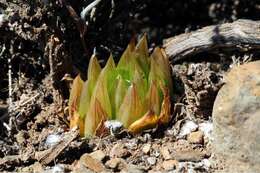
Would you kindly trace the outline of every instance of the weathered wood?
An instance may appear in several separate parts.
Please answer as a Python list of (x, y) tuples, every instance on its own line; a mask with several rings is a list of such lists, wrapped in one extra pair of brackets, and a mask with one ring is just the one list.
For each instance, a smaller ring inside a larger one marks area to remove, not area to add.
[(46, 165), (50, 163), (56, 159), (62, 151), (66, 149), (69, 145), (78, 135), (78, 131), (76, 130), (72, 130), (68, 132), (64, 134), (64, 135), (60, 142), (54, 146), (48, 149), (43, 151), (39, 151), (35, 153), (35, 159), (37, 159), (41, 164)]
[(174, 62), (184, 59), (189, 56), (202, 52), (214, 50), (218, 48), (223, 48), (223, 50), (237, 49), (241, 51), (247, 51), (253, 49), (260, 49), (260, 21), (244, 20), (240, 19), (232, 23), (226, 23), (224, 24), (205, 27), (196, 31), (179, 35), (165, 40), (165, 44), (163, 46), (167, 55), (168, 55), (170, 59)]

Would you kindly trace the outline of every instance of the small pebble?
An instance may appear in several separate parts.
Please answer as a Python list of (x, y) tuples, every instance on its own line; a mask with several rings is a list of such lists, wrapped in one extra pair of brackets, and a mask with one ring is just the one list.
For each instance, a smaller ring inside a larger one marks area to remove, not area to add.
[(165, 131), (165, 135), (168, 136), (173, 136), (174, 134), (174, 130), (170, 129), (169, 129)]
[(151, 165), (155, 165), (156, 163), (156, 158), (154, 157), (148, 157), (147, 160), (148, 164)]
[(165, 160), (168, 160), (172, 158), (170, 153), (168, 147), (162, 147), (160, 151), (162, 155)]
[(175, 169), (177, 166), (178, 168), (178, 161), (176, 160), (166, 160), (168, 161), (164, 161), (162, 164), (163, 169), (167, 171), (169, 171)]
[(197, 124), (196, 124), (192, 121), (186, 121), (182, 127), (181, 128), (180, 132), (178, 136), (179, 138), (183, 138), (184, 137), (190, 133), (197, 130), (198, 126)]
[(91, 170), (96, 172), (100, 172), (105, 171), (105, 168), (102, 162), (92, 157), (87, 153), (83, 154), (80, 158), (80, 164), (85, 167), (90, 169)]
[(191, 150), (185, 150), (181, 151), (181, 150), (179, 151), (175, 151), (173, 154), (175, 159), (181, 162), (198, 162), (202, 160), (206, 155), (207, 154), (201, 151)]
[(197, 132), (193, 132), (188, 135), (187, 139), (190, 143), (199, 144), (203, 144), (203, 136), (204, 136), (203, 132), (199, 131), (195, 131)]
[(135, 138), (132, 139), (124, 145), (128, 148), (126, 149), (132, 150), (136, 150), (138, 147), (138, 143), (139, 143), (137, 139)]
[(126, 168), (120, 171), (122, 172), (119, 173), (144, 173), (144, 170), (139, 166), (131, 164), (128, 164)]
[(106, 121), (104, 124), (106, 128), (110, 129), (111, 135), (114, 135), (120, 132), (123, 128), (123, 124), (121, 122), (114, 120), (108, 120), (110, 121)]
[(143, 148), (142, 149), (143, 153), (148, 154), (149, 153), (151, 148), (151, 144), (144, 144)]
[(209, 169), (211, 165), (210, 161), (208, 159), (204, 159), (202, 160), (203, 166), (207, 169)]
[(89, 154), (92, 158), (99, 160), (97, 161), (102, 161), (106, 156), (104, 152), (102, 150), (99, 150), (95, 151)]
[(142, 142), (146, 143), (151, 140), (151, 135), (149, 133), (145, 133), (143, 137)]
[(109, 168), (114, 169), (121, 170), (125, 168), (126, 168), (127, 164), (126, 164), (125, 160), (124, 160), (120, 158), (112, 158), (111, 160), (107, 161), (105, 165)]
[(55, 134), (52, 134), (48, 135), (48, 137), (46, 139), (45, 145), (49, 147), (51, 147), (59, 143), (61, 139), (61, 135)]
[(0, 28), (7, 20), (7, 16), (4, 14), (0, 14)]
[(212, 139), (213, 123), (211, 122), (202, 122), (204, 123), (200, 123), (199, 126), (199, 130), (203, 132), (205, 137), (209, 139)]
[(16, 141), (19, 142), (17, 143), (21, 145), (22, 144), (25, 142), (24, 132), (22, 131), (20, 131), (15, 135)]
[(116, 158), (116, 157), (119, 158), (125, 158), (131, 155), (131, 154), (127, 148), (125, 148), (123, 144), (117, 144), (111, 149), (110, 153), (110, 157), (113, 158), (113, 157)]
[(64, 172), (64, 168), (60, 165), (55, 165), (52, 169), (52, 171), (50, 172), (55, 173), (63, 173)]

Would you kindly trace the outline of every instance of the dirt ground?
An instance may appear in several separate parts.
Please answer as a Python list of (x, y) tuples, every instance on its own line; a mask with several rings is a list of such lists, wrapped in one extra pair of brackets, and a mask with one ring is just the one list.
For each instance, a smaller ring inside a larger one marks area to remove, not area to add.
[[(173, 118), (170, 124), (164, 129), (157, 129), (144, 132), (137, 136), (132, 136), (123, 131), (104, 138), (96, 138), (89, 140), (81, 139), (76, 132), (69, 131), (69, 122), (66, 107), (68, 102), (69, 88), (69, 81), (63, 80), (65, 75), (75, 77), (76, 74), (85, 72), (92, 52), (96, 52), (103, 66), (111, 51), (117, 61), (132, 36), (138, 38), (147, 32), (150, 51), (157, 45), (161, 46), (166, 38), (214, 24), (220, 24), (243, 18), (255, 20), (260, 20), (260, 3), (255, 0), (196, 0), (190, 1), (174, 0), (157, 1), (147, 0), (140, 1), (130, 0), (105, 0), (101, 2), (82, 19), (80, 16), (81, 10), (92, 2), (88, 0), (71, 1), (67, 0), (10, 1), (0, 0), (0, 133), (0, 171), (29, 172), (41, 172), (45, 171), (68, 172), (106, 171), (111, 172), (134, 172), (138, 171), (149, 172), (168, 170), (169, 165), (176, 165), (175, 161), (179, 163), (174, 169), (178, 172), (187, 172), (191, 169), (195, 172), (211, 172), (225, 165), (207, 165), (208, 159), (215, 159), (211, 152), (210, 135), (204, 135), (203, 141), (192, 143), (183, 132), (184, 125), (191, 122), (197, 126), (193, 131), (203, 131), (203, 127), (212, 125), (211, 114), (214, 101), (218, 91), (223, 84), (223, 75), (233, 65), (250, 60), (260, 59), (259, 52), (249, 52), (243, 53), (235, 51), (229, 52), (203, 52), (186, 60), (171, 64), (174, 84), (173, 113)], [(96, 152), (100, 151), (97, 155), (104, 155), (96, 167), (92, 168), (89, 159), (80, 159), (83, 154)], [(86, 170), (82, 170), (80, 164), (85, 164)], [(51, 147), (59, 141), (58, 147)], [(120, 158), (114, 162), (113, 157)], [(94, 169), (100, 167), (99, 171)]]

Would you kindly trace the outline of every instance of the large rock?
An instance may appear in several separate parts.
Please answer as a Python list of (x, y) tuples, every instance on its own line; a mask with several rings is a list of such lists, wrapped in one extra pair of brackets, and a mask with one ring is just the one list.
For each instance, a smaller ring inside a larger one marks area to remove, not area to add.
[(223, 172), (233, 172), (240, 173), (238, 172), (255, 173), (260, 172), (260, 61), (248, 63), (234, 68), (228, 73), (225, 79), (226, 84), (221, 88), (214, 103), (213, 114), (213, 123), (214, 127), (213, 134), (214, 139), (213, 144), (214, 152), (217, 157), (225, 159), (226, 167)]

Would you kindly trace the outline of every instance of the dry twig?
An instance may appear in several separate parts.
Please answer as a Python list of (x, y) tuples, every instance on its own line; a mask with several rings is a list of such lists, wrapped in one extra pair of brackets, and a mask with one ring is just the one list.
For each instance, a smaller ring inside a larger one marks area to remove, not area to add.
[(74, 130), (70, 131), (64, 135), (62, 140), (57, 144), (51, 148), (47, 150), (38, 152), (35, 153), (35, 158), (42, 164), (46, 165), (50, 163), (55, 160), (56, 157), (72, 142), (78, 135), (78, 130)]
[(172, 38), (167, 39), (164, 45), (165, 51), (169, 58), (174, 62), (185, 59), (186, 57), (202, 52), (206, 51), (210, 51), (221, 48), (221, 49), (230, 50), (236, 49), (242, 51), (248, 51), (252, 49), (260, 49), (260, 21), (244, 20), (238, 20), (232, 23), (227, 23), (220, 25), (216, 25), (205, 27), (196, 31), (189, 33), (182, 34)]

